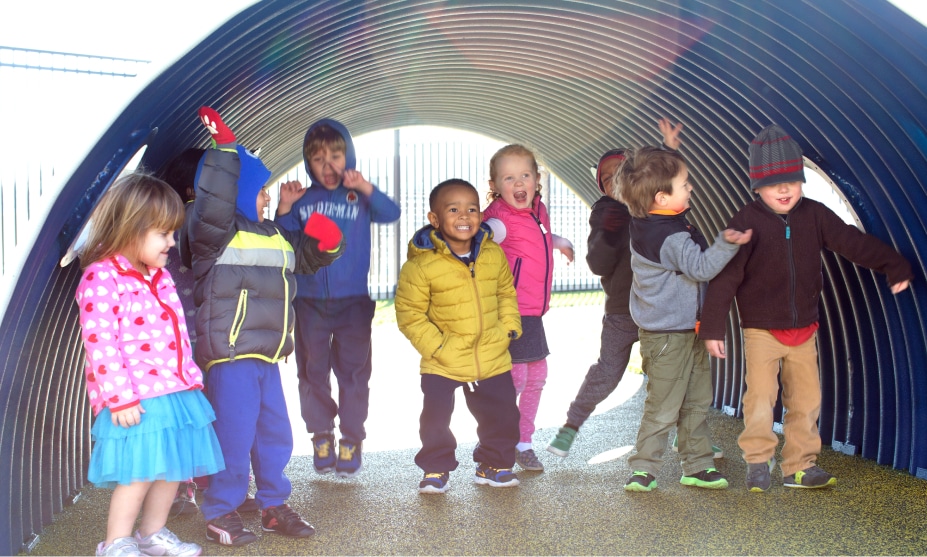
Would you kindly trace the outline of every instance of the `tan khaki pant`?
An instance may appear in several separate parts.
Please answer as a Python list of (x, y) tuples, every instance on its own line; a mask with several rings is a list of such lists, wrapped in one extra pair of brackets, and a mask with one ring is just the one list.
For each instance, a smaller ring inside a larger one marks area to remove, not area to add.
[(784, 477), (814, 465), (821, 448), (818, 420), (821, 407), (821, 392), (815, 335), (803, 344), (793, 347), (782, 344), (767, 329), (747, 329), (743, 330), (746, 361), (746, 391), (743, 398), (744, 430), (738, 439), (746, 463), (763, 463), (774, 456), (779, 437), (773, 432), (773, 412), (779, 389), (779, 379), (781, 367), (782, 399), (784, 408), (783, 429), (785, 441), (782, 451), (781, 469)]

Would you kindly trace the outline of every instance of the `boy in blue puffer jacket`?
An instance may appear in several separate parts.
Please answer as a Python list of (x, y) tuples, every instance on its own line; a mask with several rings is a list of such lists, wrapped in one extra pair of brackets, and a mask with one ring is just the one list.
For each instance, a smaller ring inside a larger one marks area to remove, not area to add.
[[(364, 425), (368, 415), (370, 378), (372, 368), (371, 327), (375, 306), (369, 295), (367, 281), (371, 256), (370, 229), (372, 223), (391, 223), (400, 217), (400, 207), (355, 170), (356, 158), (352, 139), (346, 127), (336, 120), (322, 119), (310, 126), (304, 139), (303, 154), (311, 185), (304, 189), (298, 180), (282, 184), (276, 222), (289, 230), (302, 230), (313, 213), (320, 213), (332, 219), (343, 232), (349, 249), (343, 258), (314, 274), (297, 274), (296, 325), (296, 352), (301, 410), (308, 432), (313, 433), (314, 468), (320, 475), (334, 471), (339, 477), (350, 478), (358, 475), (362, 466), (361, 445), (366, 436)], [(333, 371), (338, 381), (339, 403), (332, 399), (330, 376)], [(341, 434), (337, 454), (334, 449), (334, 431), (336, 414)]]

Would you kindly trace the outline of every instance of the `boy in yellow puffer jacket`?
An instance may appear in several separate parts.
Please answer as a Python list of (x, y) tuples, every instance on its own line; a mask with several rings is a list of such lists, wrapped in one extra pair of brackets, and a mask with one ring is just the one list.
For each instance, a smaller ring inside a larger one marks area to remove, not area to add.
[(421, 449), (415, 457), (416, 464), (425, 471), (419, 486), (420, 493), (444, 493), (448, 488), (449, 473), (459, 465), (455, 457), (456, 441), (449, 427), (456, 389), (463, 386), (467, 405), (477, 422), (479, 441), (472, 456), (477, 464), (474, 482), (495, 487), (514, 487), (520, 483), (511, 469), (515, 462), (519, 415), (511, 372), (510, 341), (522, 333), (512, 275), (502, 249), (491, 240), (491, 230), (481, 227), (480, 201), (476, 188), (465, 180), (451, 179), (438, 184), (430, 194), (429, 225), (417, 231), (409, 244), (408, 257), (400, 272), (395, 302), (398, 327), (422, 356), (420, 370), (424, 400), (420, 423)]

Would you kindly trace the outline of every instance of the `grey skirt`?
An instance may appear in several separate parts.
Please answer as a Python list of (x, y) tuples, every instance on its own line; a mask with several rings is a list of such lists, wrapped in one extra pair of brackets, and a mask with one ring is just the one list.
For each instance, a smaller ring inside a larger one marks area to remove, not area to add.
[(523, 332), (519, 338), (511, 342), (509, 349), (513, 363), (522, 363), (536, 361), (546, 358), (550, 354), (542, 321), (542, 317), (536, 316), (522, 316), (521, 320)]

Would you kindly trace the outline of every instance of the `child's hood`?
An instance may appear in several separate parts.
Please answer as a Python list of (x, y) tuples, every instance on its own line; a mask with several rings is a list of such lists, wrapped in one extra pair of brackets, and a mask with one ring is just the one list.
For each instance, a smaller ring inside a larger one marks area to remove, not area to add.
[[(237, 145), (236, 149), (240, 160), (240, 171), (237, 183), (238, 188), (236, 202), (237, 211), (253, 222), (259, 222), (256, 205), (258, 194), (270, 178), (271, 172), (258, 157), (241, 145)], [(206, 158), (205, 152), (198, 164), (194, 181), (194, 190), (198, 188), (202, 168)]]
[[(353, 139), (345, 125), (338, 121), (333, 119), (325, 118), (317, 121), (309, 127), (304, 137), (303, 147), (314, 129), (321, 125), (326, 124), (341, 134), (345, 142), (346, 149), (345, 156), (345, 169), (352, 170), (356, 168), (356, 157)], [(312, 185), (321, 185), (317, 179), (312, 173), (309, 162), (304, 150), (303, 152), (305, 168)]]
[[(445, 242), (438, 236), (437, 231), (433, 226), (429, 224), (416, 231), (409, 243), (407, 257), (409, 259), (427, 252), (435, 251), (450, 254), (450, 250)], [(481, 223), (479, 229), (474, 237), (474, 245), (477, 252), (485, 239), (491, 239), (492, 235), (491, 229), (486, 223)]]

